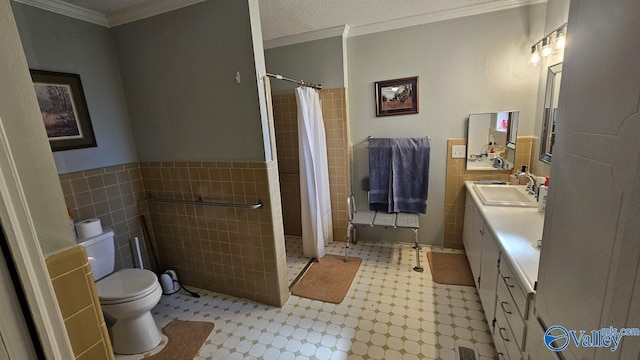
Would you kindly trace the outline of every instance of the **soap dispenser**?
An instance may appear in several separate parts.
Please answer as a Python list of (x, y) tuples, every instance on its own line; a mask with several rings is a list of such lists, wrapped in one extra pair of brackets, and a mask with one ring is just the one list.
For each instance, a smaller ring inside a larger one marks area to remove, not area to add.
[(545, 212), (548, 191), (549, 181), (549, 176), (547, 176), (546, 175), (544, 184), (540, 186), (539, 187), (538, 192), (539, 190), (538, 197), (538, 212), (543, 213)]

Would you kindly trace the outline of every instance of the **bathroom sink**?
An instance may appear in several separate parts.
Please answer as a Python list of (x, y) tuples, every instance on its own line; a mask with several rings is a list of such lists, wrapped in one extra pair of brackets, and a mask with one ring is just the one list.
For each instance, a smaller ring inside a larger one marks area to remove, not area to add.
[(525, 185), (499, 185), (475, 184), (474, 188), (478, 196), (484, 205), (491, 206), (503, 206), (526, 207), (537, 207), (538, 205), (534, 196), (527, 194)]

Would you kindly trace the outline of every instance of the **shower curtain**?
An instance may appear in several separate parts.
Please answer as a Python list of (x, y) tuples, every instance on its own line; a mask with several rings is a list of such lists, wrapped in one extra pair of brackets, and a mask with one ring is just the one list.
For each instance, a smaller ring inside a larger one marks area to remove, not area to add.
[(325, 256), (325, 248), (333, 239), (327, 153), (325, 131), (318, 92), (314, 89), (307, 87), (297, 87), (296, 92), (297, 101), (300, 178), (301, 202), (301, 211), (303, 246), (303, 252), (305, 256), (319, 259)]

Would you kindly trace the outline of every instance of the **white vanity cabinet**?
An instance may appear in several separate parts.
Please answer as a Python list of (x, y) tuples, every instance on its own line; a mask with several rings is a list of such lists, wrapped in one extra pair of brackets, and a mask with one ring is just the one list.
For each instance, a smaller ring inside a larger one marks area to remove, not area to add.
[[(531, 234), (521, 231), (527, 227), (518, 225), (519, 221), (541, 221), (531, 216), (537, 214), (537, 209), (526, 210), (517, 210), (501, 207), (484, 207), (473, 193), (469, 185), (465, 206), (465, 215), (463, 235), (463, 242), (468, 260), (471, 267), (486, 318), (492, 332), (498, 359), (505, 360), (533, 359), (537, 351), (544, 353), (539, 347), (531, 350), (532, 355), (528, 354), (527, 341), (532, 342), (532, 336), (540, 342), (539, 331), (528, 336), (526, 325), (536, 318), (531, 314), (535, 284), (535, 279), (531, 283), (531, 277), (523, 275), (522, 264), (530, 260), (521, 258), (523, 252), (536, 251), (531, 243), (515, 244), (514, 239), (532, 238)], [(525, 267), (525, 274), (531, 273), (531, 269)], [(513, 222), (511, 216), (517, 216)]]
[(463, 243), (470, 267), (472, 272), (476, 287), (479, 288), (481, 266), (482, 234), (484, 223), (482, 218), (472, 197), (468, 195), (465, 202), (465, 212), (463, 234)]
[(500, 252), (494, 238), (485, 225), (482, 230), (482, 243), (480, 284), (478, 288), (478, 291), (488, 323), (495, 337), (495, 329), (492, 325), (496, 314), (496, 300), (500, 254)]
[(491, 330), (493, 332), (492, 324), (494, 319), (496, 302), (496, 291), (498, 276), (498, 265), (500, 254), (498, 247), (493, 237), (486, 226), (477, 206), (470, 195), (466, 197), (465, 210), (465, 216), (463, 234), (463, 243), (465, 250), (474, 278), (485, 314)]

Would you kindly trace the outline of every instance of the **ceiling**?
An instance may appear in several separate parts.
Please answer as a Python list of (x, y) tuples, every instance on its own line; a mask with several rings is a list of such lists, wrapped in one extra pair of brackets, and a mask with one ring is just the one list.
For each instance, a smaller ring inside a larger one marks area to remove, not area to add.
[[(354, 28), (373, 25), (382, 25), (386, 22), (400, 22), (407, 19), (411, 25), (415, 25), (417, 17), (440, 19), (451, 18), (492, 11), (546, 1), (547, 0), (259, 0), (263, 39), (270, 40), (345, 25)], [(77, 11), (87, 10), (95, 16), (104, 18), (103, 25), (112, 26), (136, 20), (163, 12), (200, 2), (205, 0), (30, 0), (16, 0), (22, 2), (57, 3), (63, 6), (69, 4)]]

